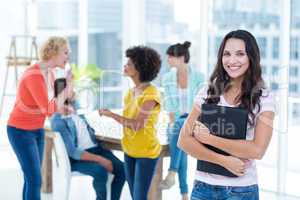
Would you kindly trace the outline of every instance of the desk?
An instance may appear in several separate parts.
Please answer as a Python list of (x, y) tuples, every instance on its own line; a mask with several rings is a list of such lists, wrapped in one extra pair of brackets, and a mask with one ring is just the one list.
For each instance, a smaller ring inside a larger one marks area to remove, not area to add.
[[(121, 144), (121, 140), (120, 140), (122, 132), (119, 131), (122, 127), (109, 119), (103, 118), (99, 121), (95, 120), (98, 118), (91, 117), (87, 117), (88, 121), (93, 128), (95, 128), (97, 133), (96, 138), (100, 141), (104, 148), (115, 150), (122, 151)], [(161, 139), (160, 140), (162, 144), (162, 150), (156, 167), (156, 171), (153, 178), (148, 195), (148, 200), (162, 200), (162, 192), (160, 188), (159, 189), (159, 184), (162, 180), (163, 166), (163, 158), (169, 155), (169, 151), (168, 146), (164, 137), (165, 127), (163, 126), (159, 126), (158, 132)], [(45, 147), (43, 165), (42, 170), (43, 182), (42, 187), (42, 191), (46, 193), (52, 193), (52, 159), (53, 137), (53, 132), (49, 128), (49, 126), (46, 126), (45, 131), (46, 135), (45, 140)], [(107, 131), (108, 126), (110, 130), (113, 130), (114, 135), (110, 136)], [(100, 122), (102, 122), (101, 124), (106, 127), (98, 127), (94, 123), (97, 121), (97, 125)], [(101, 133), (99, 132), (99, 128), (101, 128)], [(105, 133), (107, 134), (100, 134)]]

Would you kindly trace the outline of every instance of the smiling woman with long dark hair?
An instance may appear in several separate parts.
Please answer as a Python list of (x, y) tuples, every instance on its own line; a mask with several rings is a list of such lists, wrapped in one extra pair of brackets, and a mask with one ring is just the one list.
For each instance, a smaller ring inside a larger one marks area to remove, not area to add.
[[(223, 66), (223, 56), (225, 61), (228, 56), (228, 52), (224, 52), (225, 45), (228, 39), (233, 38), (243, 40), (245, 44), (246, 52), (249, 62), (249, 68), (243, 76), (243, 79), (241, 83), (241, 92), (235, 97), (241, 101), (239, 106), (247, 109), (250, 114), (250, 122), (253, 126), (255, 114), (253, 112), (254, 107), (257, 105), (260, 110), (259, 100), (262, 93), (262, 89), (264, 89), (264, 82), (262, 76), (260, 61), (260, 55), (258, 46), (257, 46), (255, 38), (251, 35), (247, 34), (247, 32), (239, 31), (235, 31), (237, 32), (232, 32), (225, 37), (220, 46), (218, 54), (218, 60), (215, 68), (210, 78), (210, 83), (207, 92), (208, 97), (204, 100), (208, 103), (217, 103), (220, 101), (220, 97), (224, 92), (229, 91), (233, 83), (228, 74)], [(243, 52), (238, 53), (243, 55)]]
[[(260, 55), (257, 43), (253, 35), (247, 31), (243, 30), (237, 30), (229, 33), (225, 36), (219, 48), (217, 64), (210, 78), (209, 86), (199, 92), (195, 100), (194, 106), (181, 131), (178, 145), (186, 152), (197, 159), (214, 163), (223, 166), (238, 177), (230, 177), (218, 175), (197, 170), (195, 183), (191, 197), (192, 200), (213, 200), (217, 199), (232, 200), (232, 199), (239, 200), (245, 199), (250, 200), (259, 200), (259, 191), (257, 181), (257, 174), (255, 162), (256, 159), (261, 159), (266, 151), (272, 136), (273, 129), (274, 109), (274, 102), (271, 93), (265, 87), (261, 74)], [(196, 120), (202, 112), (202, 103), (215, 104), (222, 106), (245, 108), (248, 112), (248, 124), (246, 136), (246, 140), (235, 140), (227, 139), (210, 134), (209, 129)], [(203, 144), (207, 144), (222, 150), (230, 154), (230, 156), (225, 156), (209, 149)]]

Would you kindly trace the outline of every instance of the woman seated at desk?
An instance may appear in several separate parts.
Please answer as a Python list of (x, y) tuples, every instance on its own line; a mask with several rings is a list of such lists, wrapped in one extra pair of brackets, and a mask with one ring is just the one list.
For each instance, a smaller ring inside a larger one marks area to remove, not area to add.
[[(81, 173), (89, 175), (93, 177), (93, 186), (97, 196), (96, 200), (106, 200), (106, 184), (109, 172), (115, 175), (111, 187), (111, 200), (119, 200), (125, 180), (125, 176), (123, 163), (110, 151), (103, 148), (101, 146), (96, 140), (94, 129), (89, 125), (84, 116), (76, 114), (76, 103), (71, 99), (67, 99), (63, 110), (59, 113), (55, 113), (51, 119), (51, 129), (60, 133), (64, 141), (70, 160), (72, 171), (77, 171)], [(54, 86), (54, 92), (56, 97), (66, 86), (66, 78), (55, 79)]]

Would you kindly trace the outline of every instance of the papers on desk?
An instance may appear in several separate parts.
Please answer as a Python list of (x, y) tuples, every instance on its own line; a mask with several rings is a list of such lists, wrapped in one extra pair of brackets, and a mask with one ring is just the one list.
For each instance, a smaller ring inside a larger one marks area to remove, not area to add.
[(96, 135), (105, 136), (107, 137), (119, 139), (122, 138), (123, 130), (123, 126), (119, 124), (119, 123), (112, 119), (104, 116), (100, 116), (98, 113), (98, 111), (93, 111), (95, 112), (88, 113), (84, 115), (91, 127), (95, 129)]
[[(121, 139), (123, 134), (123, 126), (111, 118), (110, 118), (103, 116), (99, 116), (98, 111), (94, 111), (89, 113), (84, 114), (88, 122), (92, 128), (94, 128), (96, 135), (100, 136), (104, 136), (110, 138), (112, 138)], [(167, 131), (166, 133), (167, 125), (167, 116), (166, 112), (161, 112), (159, 118), (158, 122), (156, 126), (157, 132), (157, 137), (158, 137), (161, 144), (166, 144), (168, 143), (167, 138)]]

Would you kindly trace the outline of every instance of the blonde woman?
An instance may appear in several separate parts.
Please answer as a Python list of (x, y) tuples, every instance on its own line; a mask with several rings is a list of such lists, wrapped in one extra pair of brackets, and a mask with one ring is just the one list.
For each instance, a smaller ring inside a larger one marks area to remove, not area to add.
[[(23, 200), (40, 200), (40, 192), (42, 180), (41, 173), (41, 165), (43, 157), (44, 139), (44, 122), (46, 117), (51, 115), (55, 112), (63, 109), (63, 103), (71, 94), (70, 84), (57, 98), (48, 99), (48, 92), (50, 93), (47, 80), (51, 71), (56, 67), (64, 68), (69, 59), (69, 48), (68, 41), (62, 37), (51, 37), (43, 44), (40, 50), (40, 61), (37, 63), (29, 67), (23, 74), (20, 80), (16, 96), (16, 101), (8, 119), (7, 132), (9, 141), (14, 151), (21, 166), (24, 175)], [(69, 83), (71, 79), (71, 75), (68, 75)]]

